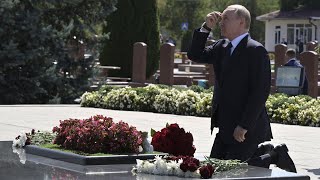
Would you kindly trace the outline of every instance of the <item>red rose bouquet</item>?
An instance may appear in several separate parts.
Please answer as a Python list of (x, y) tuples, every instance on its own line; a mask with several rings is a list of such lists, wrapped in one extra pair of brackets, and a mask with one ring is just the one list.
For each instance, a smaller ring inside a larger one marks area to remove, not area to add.
[(196, 148), (193, 144), (193, 137), (191, 133), (189, 132), (185, 132), (184, 128), (180, 128), (175, 122), (175, 124), (167, 125), (167, 127), (162, 129), (161, 131), (155, 132), (152, 128), (153, 133), (151, 133), (152, 137), (151, 146), (152, 144), (155, 151), (165, 152), (173, 155), (176, 156), (182, 155), (183, 156), (193, 156), (195, 152)]

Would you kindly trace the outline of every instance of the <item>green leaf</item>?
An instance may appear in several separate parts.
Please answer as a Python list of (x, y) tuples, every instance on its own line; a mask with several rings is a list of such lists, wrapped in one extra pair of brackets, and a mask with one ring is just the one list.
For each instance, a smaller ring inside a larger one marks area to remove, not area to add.
[(156, 132), (155, 130), (151, 128), (150, 134), (152, 138)]

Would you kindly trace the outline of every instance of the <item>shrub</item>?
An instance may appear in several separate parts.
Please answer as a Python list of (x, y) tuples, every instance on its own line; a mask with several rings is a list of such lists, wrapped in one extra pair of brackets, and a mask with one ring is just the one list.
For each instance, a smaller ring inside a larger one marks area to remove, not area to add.
[(268, 111), (269, 116), (272, 122), (275, 122), (287, 124), (310, 125), (315, 126), (319, 126), (320, 116), (320, 111), (319, 113), (320, 105), (320, 101), (304, 95), (290, 97), (284, 94), (276, 94), (269, 97), (266, 104)]
[(211, 115), (212, 100), (213, 96), (212, 93), (201, 93), (200, 96), (201, 99), (197, 102), (196, 107), (196, 111), (198, 116), (210, 117)]
[(177, 99), (180, 93), (178, 90), (174, 89), (162, 89), (159, 94), (155, 96), (155, 100), (153, 105), (155, 109), (156, 112), (165, 113), (170, 113), (175, 114), (177, 111)]
[(128, 110), (135, 110), (135, 102), (136, 102), (138, 97), (136, 92), (133, 88), (127, 87), (126, 88), (116, 89), (110, 91), (107, 95), (102, 98), (102, 106), (105, 108), (109, 109)]
[(105, 85), (101, 86), (101, 87), (98, 92), (102, 95), (103, 95), (103, 96), (108, 94), (111, 90), (115, 89), (119, 89), (121, 87), (112, 86), (108, 85)]
[[(196, 90), (194, 91), (189, 89), (189, 88), (175, 87), (171, 87), (164, 85), (151, 85), (141, 88), (131, 88), (113, 89), (105, 96), (99, 95), (99, 92), (85, 93), (83, 96), (83, 101), (80, 105), (84, 106), (101, 107), (113, 109), (122, 109), (158, 112), (163, 113), (170, 113), (186, 115), (193, 115), (209, 117), (211, 116), (211, 106), (213, 95), (212, 91), (213, 87), (203, 90), (203, 92), (199, 93), (195, 91), (202, 91), (202, 89), (195, 86), (190, 88)], [(288, 124), (292, 124), (310, 126), (320, 126), (320, 101), (309, 96), (303, 95), (289, 97), (289, 95), (278, 93), (273, 95), (270, 95), (266, 102), (267, 112), (270, 118), (271, 122)], [(99, 104), (102, 100), (103, 105)], [(109, 89), (104, 91), (105, 92), (110, 90)]]
[(155, 98), (156, 96), (160, 94), (160, 90), (162, 90), (156, 85), (151, 84), (147, 86), (140, 88), (136, 88), (136, 89), (138, 96), (136, 103), (137, 110), (141, 111), (145, 111), (154, 112), (155, 110), (154, 106)]
[(195, 92), (200, 93), (204, 92), (205, 89), (202, 87), (197, 85), (193, 85), (189, 87), (189, 89)]
[(83, 107), (102, 107), (101, 102), (102, 104), (102, 96), (99, 92), (95, 91), (93, 92), (88, 92), (84, 93), (81, 97), (81, 104), (79, 104)]
[(110, 130), (108, 142), (105, 143), (109, 144), (110, 148), (108, 152), (115, 153), (123, 153), (130, 152), (139, 153), (139, 146), (142, 145), (143, 138), (142, 137), (142, 133), (136, 130), (136, 128), (132, 126), (130, 126), (126, 123), (121, 121), (119, 123), (115, 123), (108, 129)]
[(177, 101), (177, 112), (178, 114), (187, 115), (196, 115), (196, 105), (200, 100), (200, 95), (191, 90), (186, 90), (188, 91), (184, 91), (179, 94), (176, 103)]

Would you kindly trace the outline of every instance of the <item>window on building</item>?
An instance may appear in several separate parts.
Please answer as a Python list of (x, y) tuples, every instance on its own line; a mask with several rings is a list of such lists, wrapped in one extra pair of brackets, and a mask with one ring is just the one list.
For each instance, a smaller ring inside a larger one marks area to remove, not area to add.
[(288, 24), (287, 27), (287, 40), (288, 44), (289, 44), (293, 45), (298, 43), (299, 42), (303, 42), (304, 44), (312, 40), (312, 26), (309, 24)]
[(281, 42), (281, 27), (280, 26), (276, 26), (275, 29), (275, 44), (280, 44)]

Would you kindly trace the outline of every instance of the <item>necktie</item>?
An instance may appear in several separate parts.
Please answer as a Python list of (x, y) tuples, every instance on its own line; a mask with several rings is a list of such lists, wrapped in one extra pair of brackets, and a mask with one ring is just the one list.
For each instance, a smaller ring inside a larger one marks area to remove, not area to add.
[(226, 47), (226, 52), (227, 56), (231, 56), (231, 52), (232, 44), (230, 41)]
[(226, 47), (225, 45), (225, 55), (222, 61), (222, 64), (220, 74), (220, 78), (223, 78), (223, 72), (225, 71), (226, 67), (231, 55), (231, 51), (232, 45), (231, 40), (227, 45)]

